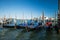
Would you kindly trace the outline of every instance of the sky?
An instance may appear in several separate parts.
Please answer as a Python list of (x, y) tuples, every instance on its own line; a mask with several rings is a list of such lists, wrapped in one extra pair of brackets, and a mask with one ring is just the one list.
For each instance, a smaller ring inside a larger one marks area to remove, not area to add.
[(44, 11), (44, 15), (47, 17), (54, 17), (55, 12), (58, 11), (58, 0), (0, 0), (0, 17), (2, 17), (6, 16), (8, 19), (10, 15), (12, 18), (15, 18), (16, 15), (16, 18), (20, 19), (24, 19), (22, 18), (27, 19), (31, 19), (31, 14), (33, 19), (35, 16), (37, 18), (41, 16), (43, 11)]

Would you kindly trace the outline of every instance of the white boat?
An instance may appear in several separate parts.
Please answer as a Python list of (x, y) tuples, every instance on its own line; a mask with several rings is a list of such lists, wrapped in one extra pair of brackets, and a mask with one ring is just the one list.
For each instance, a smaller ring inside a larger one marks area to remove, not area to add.
[(6, 22), (7, 23), (3, 23), (3, 27), (14, 27), (15, 25), (15, 20), (13, 19), (9, 20), (11, 19), (7, 19)]
[(0, 21), (0, 28), (3, 28), (3, 22), (1, 18)]

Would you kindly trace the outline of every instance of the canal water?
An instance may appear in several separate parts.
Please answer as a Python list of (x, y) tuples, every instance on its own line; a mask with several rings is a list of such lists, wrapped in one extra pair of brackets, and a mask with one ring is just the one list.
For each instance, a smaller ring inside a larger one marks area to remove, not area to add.
[(8, 28), (0, 28), (0, 40), (60, 40), (60, 34), (57, 34), (55, 30), (54, 30), (50, 32), (48, 30), (48, 32), (44, 29), (35, 30), (27, 32), (27, 30), (25, 29), (20, 29)]

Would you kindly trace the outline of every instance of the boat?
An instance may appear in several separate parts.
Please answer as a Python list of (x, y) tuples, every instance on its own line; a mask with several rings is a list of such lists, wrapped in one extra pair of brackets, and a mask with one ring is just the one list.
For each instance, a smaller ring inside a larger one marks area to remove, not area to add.
[(0, 20), (0, 28), (3, 28), (3, 23), (1, 19)]
[(17, 28), (26, 28), (30, 30), (33, 29), (31, 30), (41, 28), (42, 23), (40, 22), (29, 20), (28, 19), (27, 23), (25, 22), (18, 25)]
[(14, 28), (16, 24), (15, 23), (14, 19), (8, 19), (4, 22), (6, 23), (3, 23), (3, 27), (12, 28)]
[(37, 29), (41, 28), (42, 24), (41, 22), (33, 21), (34, 22), (29, 25), (28, 23), (28, 29)]

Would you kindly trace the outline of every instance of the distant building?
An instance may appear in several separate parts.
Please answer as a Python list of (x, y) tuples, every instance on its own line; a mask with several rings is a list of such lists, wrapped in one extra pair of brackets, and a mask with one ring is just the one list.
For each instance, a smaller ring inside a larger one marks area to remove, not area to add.
[(34, 17), (33, 20), (37, 20), (39, 19)]
[(54, 20), (56, 18), (48, 18), (48, 20)]

